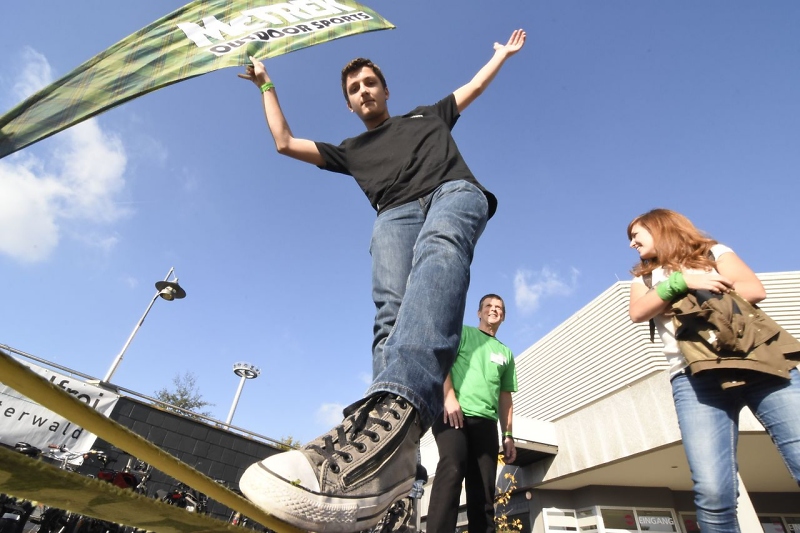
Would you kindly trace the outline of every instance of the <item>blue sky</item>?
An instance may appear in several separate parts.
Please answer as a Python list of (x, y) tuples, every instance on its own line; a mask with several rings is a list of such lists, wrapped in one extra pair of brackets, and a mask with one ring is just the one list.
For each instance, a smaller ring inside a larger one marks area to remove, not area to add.
[[(507, 63), (491, 87), (463, 115), (453, 133), (473, 173), (500, 201), (476, 251), (465, 322), (474, 325), (479, 296), (494, 291), (507, 299), (507, 319), (497, 336), (518, 354), (618, 280), (626, 279), (637, 255), (627, 248), (625, 230), (629, 219), (655, 206), (685, 212), (698, 226), (735, 249), (757, 272), (796, 270), (800, 261), (796, 220), (800, 158), (800, 4), (793, 1), (576, 1), (436, 2), (375, 0), (365, 3), (396, 25), (398, 29), (354, 36), (272, 59), (266, 62), (295, 135), (335, 143), (364, 129), (346, 109), (338, 82), (340, 68), (356, 55), (370, 57), (384, 69), (391, 92), (390, 111), (398, 114), (439, 99), (466, 82), (491, 57), (493, 41), (505, 41), (515, 27), (527, 30), (527, 46)], [(193, 372), (214, 416), (225, 420), (239, 382), (230, 368), (239, 360), (260, 366), (262, 376), (245, 386), (233, 423), (269, 436), (308, 440), (332, 426), (343, 406), (360, 397), (369, 382), (372, 317), (368, 245), (374, 213), (353, 180), (277, 155), (267, 131), (257, 89), (228, 68), (154, 92), (0, 160), (0, 342), (101, 378), (154, 295), (154, 285), (173, 267), (188, 295), (183, 301), (156, 302), (112, 381), (149, 395), (185, 371)], [(0, 61), (0, 113), (127, 35), (183, 4), (179, 2), (34, 1), (6, 5)]]

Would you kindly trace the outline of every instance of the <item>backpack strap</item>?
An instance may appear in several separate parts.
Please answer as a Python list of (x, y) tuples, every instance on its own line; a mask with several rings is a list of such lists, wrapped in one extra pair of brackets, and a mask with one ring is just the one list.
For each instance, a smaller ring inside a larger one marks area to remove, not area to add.
[[(652, 289), (652, 271), (643, 275), (642, 278), (644, 283), (648, 289)], [(656, 328), (654, 319), (651, 318), (649, 321), (650, 342), (654, 342), (655, 336), (655, 330)]]

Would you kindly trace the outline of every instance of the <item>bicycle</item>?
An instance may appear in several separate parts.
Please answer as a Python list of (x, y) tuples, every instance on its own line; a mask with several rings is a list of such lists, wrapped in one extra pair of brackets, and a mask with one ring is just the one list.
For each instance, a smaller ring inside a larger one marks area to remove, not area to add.
[[(0, 533), (22, 533), (37, 507), (34, 502), (27, 500), (18, 498), (5, 494), (0, 494)], [(32, 458), (37, 458), (42, 451), (26, 442), (19, 442), (14, 446), (14, 450)]]
[[(64, 445), (49, 444), (46, 456), (57, 465), (59, 469), (75, 472), (88, 459), (94, 459), (100, 462), (104, 470), (110, 459), (104, 452), (92, 449), (85, 452), (74, 452)], [(86, 517), (64, 510), (52, 507), (44, 507), (40, 515), (39, 528), (36, 533), (77, 533), (81, 528), (77, 527), (84, 524)]]

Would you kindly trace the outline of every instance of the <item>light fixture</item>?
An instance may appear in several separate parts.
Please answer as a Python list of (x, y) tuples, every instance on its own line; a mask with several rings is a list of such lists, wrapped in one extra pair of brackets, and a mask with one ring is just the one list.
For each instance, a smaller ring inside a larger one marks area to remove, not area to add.
[(240, 381), (229, 413), (226, 421), (226, 425), (230, 425), (233, 417), (243, 388), (245, 383), (248, 379), (254, 379), (260, 375), (260, 369), (250, 364), (242, 362), (238, 362), (233, 365), (234, 374), (240, 377)]
[(172, 281), (160, 281), (155, 283), (155, 288), (159, 291), (158, 295), (165, 300), (170, 301), (183, 298), (187, 295), (185, 291), (178, 283), (178, 279), (176, 278)]
[(120, 363), (128, 347), (144, 321), (146, 317), (156, 300), (160, 297), (165, 300), (170, 301), (177, 299), (181, 299), (186, 297), (186, 292), (178, 283), (178, 279), (176, 276), (173, 280), (169, 281), (170, 276), (174, 274), (174, 267), (169, 270), (164, 280), (155, 283), (156, 293), (151, 300), (143, 315), (133, 330), (120, 352), (113, 361), (102, 382), (109, 382)]

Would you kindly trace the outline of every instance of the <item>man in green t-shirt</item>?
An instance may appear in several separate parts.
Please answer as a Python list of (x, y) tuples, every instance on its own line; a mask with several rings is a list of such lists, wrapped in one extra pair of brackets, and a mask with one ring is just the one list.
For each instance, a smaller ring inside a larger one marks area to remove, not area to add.
[(456, 528), (462, 481), (465, 481), (467, 505), (468, 531), (472, 533), (494, 532), (494, 499), (497, 471), (498, 437), (498, 420), (503, 436), (503, 454), (505, 463), (512, 463), (517, 456), (512, 431), (513, 402), (511, 393), (517, 391), (517, 379), (513, 355), (509, 349), (494, 337), (505, 317), (504, 301), (498, 295), (488, 294), (480, 300), (478, 312), (479, 324), (477, 328), (464, 326), (457, 356), (444, 384), (444, 408), (442, 417), (436, 420), (432, 428), (439, 452), (439, 459), (433, 484), (427, 519), (427, 533), (452, 533)]

